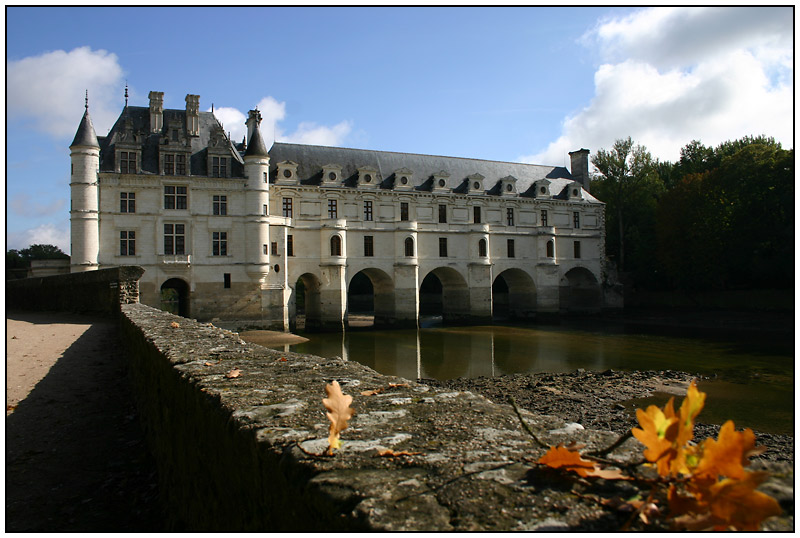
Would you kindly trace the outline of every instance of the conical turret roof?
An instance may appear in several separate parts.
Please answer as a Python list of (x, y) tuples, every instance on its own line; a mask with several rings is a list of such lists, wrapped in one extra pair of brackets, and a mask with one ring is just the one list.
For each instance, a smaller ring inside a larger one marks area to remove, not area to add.
[(70, 147), (79, 146), (99, 147), (96, 134), (88, 109), (88, 105), (87, 104), (86, 109), (73, 141)]
[(256, 126), (253, 130), (251, 137), (244, 155), (245, 157), (252, 156), (268, 156), (268, 153), (262, 137), (260, 133), (260, 129)]

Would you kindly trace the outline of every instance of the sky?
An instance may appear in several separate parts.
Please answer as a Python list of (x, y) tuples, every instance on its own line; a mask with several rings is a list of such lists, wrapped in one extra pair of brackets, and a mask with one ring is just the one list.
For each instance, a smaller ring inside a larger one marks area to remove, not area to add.
[(88, 89), (90, 114), (98, 135), (105, 135), (122, 111), (126, 84), (131, 106), (149, 106), (148, 92), (164, 91), (164, 108), (184, 109), (186, 94), (200, 94), (200, 110), (213, 111), (235, 141), (243, 139), (247, 111), (257, 106), (263, 117), (261, 128), (267, 147), (277, 141), (542, 164), (569, 167), (568, 151), (609, 149), (617, 139), (630, 137), (662, 161), (677, 161), (682, 147), (695, 139), (710, 147), (748, 135), (770, 135), (787, 148), (793, 148), (794, 90), (793, 7), (438, 7), (49, 7), (6, 7), (6, 248), (21, 249), (36, 243), (54, 244), (69, 254), (69, 147), (83, 114), (85, 93)]

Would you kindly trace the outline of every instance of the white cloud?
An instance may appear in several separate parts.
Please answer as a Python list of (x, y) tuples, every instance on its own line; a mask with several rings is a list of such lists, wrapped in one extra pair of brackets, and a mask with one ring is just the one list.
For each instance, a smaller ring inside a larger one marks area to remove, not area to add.
[(119, 98), (114, 96), (121, 84), (123, 73), (116, 55), (103, 50), (93, 51), (88, 47), (80, 47), (69, 52), (58, 50), (7, 62), (7, 110), (10, 118), (20, 118), (32, 121), (37, 129), (56, 137), (65, 137), (74, 135), (84, 110), (83, 105), (86, 89), (89, 93), (90, 114), (98, 135), (105, 134), (119, 115)]
[(8, 232), (7, 237), (7, 248), (20, 250), (27, 248), (31, 245), (36, 244), (48, 244), (57, 246), (64, 252), (70, 254), (70, 228), (68, 224), (57, 226), (51, 223), (46, 223), (36, 227), (24, 230), (20, 232)]
[(543, 151), (519, 158), (524, 162), (562, 163), (566, 152), (584, 147), (592, 149), (610, 148), (616, 139), (630, 136), (662, 160), (677, 160), (681, 147), (696, 139), (709, 146), (748, 135), (772, 135), (786, 147), (793, 146), (793, 59), (791, 10), (767, 8), (651, 8), (638, 11), (624, 18), (605, 20), (583, 38), (586, 44), (594, 44), (606, 62), (599, 66), (594, 76), (595, 96), (587, 106), (564, 120), (561, 135)]
[(31, 194), (21, 193), (9, 200), (9, 206), (13, 212), (17, 215), (25, 217), (40, 217), (49, 216), (59, 212), (65, 207), (66, 201), (63, 197), (48, 203), (41, 203), (36, 199), (32, 198)]
[[(275, 140), (286, 142), (332, 146), (341, 145), (351, 131), (353, 125), (348, 121), (343, 121), (333, 126), (327, 126), (319, 125), (313, 122), (301, 122), (295, 131), (286, 134), (280, 124), (286, 117), (286, 104), (270, 96), (266, 96), (259, 101), (256, 108), (260, 111), (262, 118), (260, 129), (265, 145), (269, 148)], [(232, 140), (239, 141), (246, 135), (246, 114), (233, 107), (214, 108), (214, 114), (223, 124), (226, 130), (231, 133)]]

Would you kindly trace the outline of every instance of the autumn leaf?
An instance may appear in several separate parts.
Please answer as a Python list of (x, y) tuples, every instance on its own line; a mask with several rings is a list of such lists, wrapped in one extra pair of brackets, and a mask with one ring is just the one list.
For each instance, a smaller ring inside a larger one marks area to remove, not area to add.
[(238, 368), (234, 368), (225, 374), (225, 378), (226, 378), (230, 379), (239, 377), (241, 374), (241, 372)]
[(326, 415), (331, 422), (329, 440), (328, 454), (332, 454), (334, 449), (340, 448), (339, 433), (348, 427), (347, 421), (356, 413), (350, 406), (352, 402), (352, 396), (343, 394), (339, 385), (338, 381), (334, 380), (331, 384), (327, 384), (325, 388), (328, 398), (324, 398), (322, 401), (327, 411)]
[(363, 391), (360, 394), (363, 396), (370, 396), (375, 395), (381, 393), (385, 389), (381, 388), (376, 389)]
[(537, 462), (543, 464), (555, 469), (562, 469), (574, 472), (584, 477), (595, 477), (609, 479), (627, 479), (627, 477), (618, 470), (610, 469), (602, 469), (594, 462), (583, 459), (580, 453), (570, 450), (562, 445), (555, 447), (551, 447)]
[(407, 383), (389, 383), (389, 387), (392, 388), (405, 387), (409, 387), (409, 384)]
[(694, 420), (703, 408), (706, 398), (706, 394), (697, 389), (695, 380), (693, 380), (687, 390), (687, 394), (682, 403), (680, 410), (680, 421), (679, 432), (676, 441), (678, 445), (682, 446), (693, 438), (693, 434)]
[(678, 434), (678, 418), (671, 412), (673, 399), (670, 400), (665, 408), (666, 412), (654, 405), (649, 406), (646, 411), (638, 409), (636, 414), (641, 428), (632, 429), (633, 435), (648, 448), (644, 452), (645, 458), (651, 462), (657, 462), (658, 473), (663, 476), (669, 473), (671, 460), (678, 456), (674, 444), (675, 440)]
[(176, 322), (171, 322), (170, 326), (172, 327), (170, 328), (179, 328), (180, 325)]
[(728, 478), (719, 482), (710, 488), (711, 498), (709, 502), (711, 512), (713, 516), (722, 520), (727, 524), (743, 531), (758, 531), (760, 522), (768, 517), (780, 515), (782, 511), (777, 501), (773, 498), (755, 489), (769, 474), (765, 472), (751, 472), (745, 471), (744, 477), (740, 480)]
[(716, 442), (713, 438), (706, 439), (702, 446), (702, 456), (693, 474), (699, 476), (707, 475), (715, 478), (720, 475), (729, 478), (742, 479), (746, 472), (744, 467), (750, 463), (748, 457), (758, 452), (755, 446), (755, 435), (749, 428), (739, 432), (735, 431), (734, 422), (729, 420), (721, 428)]

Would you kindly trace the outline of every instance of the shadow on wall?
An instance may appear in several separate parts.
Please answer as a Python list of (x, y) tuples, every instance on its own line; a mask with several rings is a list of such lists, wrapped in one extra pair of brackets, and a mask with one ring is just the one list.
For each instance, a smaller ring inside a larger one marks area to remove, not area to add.
[[(6, 532), (163, 532), (164, 526), (157, 497), (157, 480), (154, 463), (147, 450), (137, 418), (122, 354), (116, 321), (107, 318), (85, 317), (80, 323), (92, 323), (91, 327), (70, 346), (27, 396), (6, 419)], [(43, 324), (41, 314), (23, 313), (7, 313), (7, 318)], [(76, 315), (65, 316), (62, 322), (54, 315), (57, 323), (69, 323)]]

